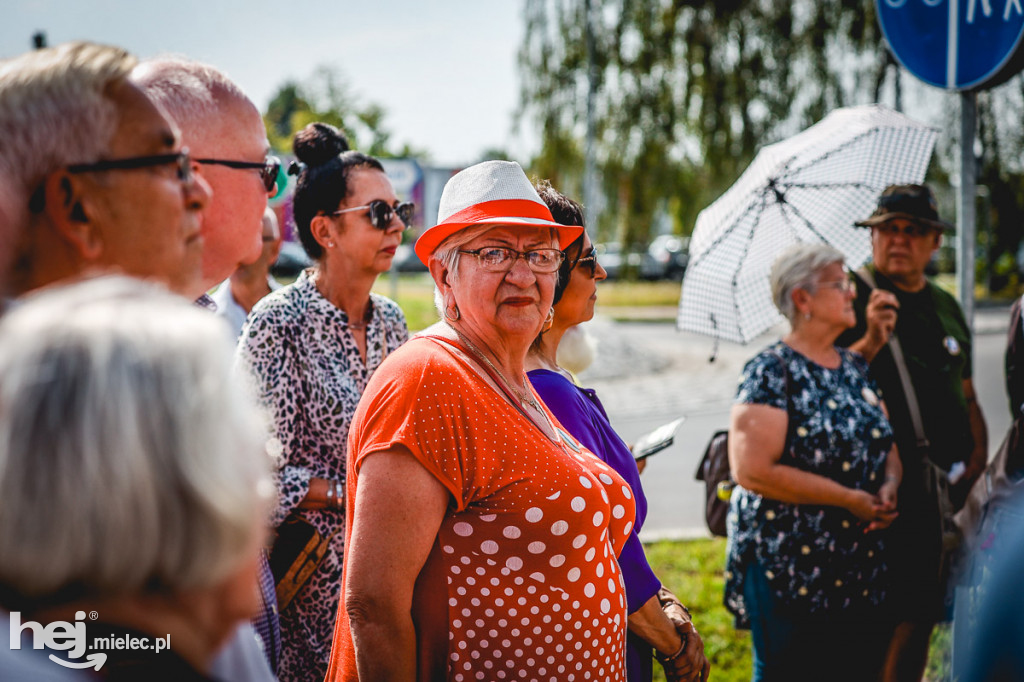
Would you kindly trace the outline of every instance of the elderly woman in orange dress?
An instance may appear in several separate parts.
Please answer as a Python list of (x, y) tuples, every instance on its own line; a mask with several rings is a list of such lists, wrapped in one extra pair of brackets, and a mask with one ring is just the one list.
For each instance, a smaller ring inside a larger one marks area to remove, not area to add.
[(349, 441), (345, 577), (328, 680), (517, 680), (538, 679), (623, 681), (627, 602), (617, 558), (636, 518), (632, 491), (612, 469), (579, 445), (539, 401), (525, 374), (525, 358), (551, 307), (561, 250), (579, 236), (582, 228), (557, 224), (517, 163), (492, 160), (469, 168), (451, 178), (442, 194), (438, 225), (422, 234), (415, 251), (430, 268), (445, 319), (391, 354), (371, 379), (353, 419)]

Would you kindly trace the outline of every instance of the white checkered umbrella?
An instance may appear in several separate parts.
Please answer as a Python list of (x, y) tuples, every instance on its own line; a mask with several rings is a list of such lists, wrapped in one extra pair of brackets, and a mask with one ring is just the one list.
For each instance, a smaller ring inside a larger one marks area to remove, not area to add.
[(764, 147), (734, 185), (698, 215), (690, 244), (690, 260), (683, 283), (677, 322), (677, 328), (746, 344), (782, 318), (771, 300), (768, 276), (771, 265), (779, 253), (795, 242), (827, 242), (843, 252), (850, 268), (860, 267), (870, 256), (870, 233), (852, 224), (868, 216), (876, 206), (879, 195), (890, 184), (921, 183), (939, 132), (880, 105), (836, 109), (820, 122), (789, 139)]

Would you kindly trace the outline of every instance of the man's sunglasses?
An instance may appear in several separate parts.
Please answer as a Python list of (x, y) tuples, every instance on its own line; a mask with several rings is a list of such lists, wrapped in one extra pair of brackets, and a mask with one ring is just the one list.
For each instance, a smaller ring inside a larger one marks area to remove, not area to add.
[(909, 222), (901, 227), (890, 222), (884, 222), (874, 226), (874, 230), (887, 237), (893, 237), (899, 234), (902, 234), (909, 238), (913, 238), (926, 237), (935, 234), (938, 230), (930, 226), (914, 222)]
[(176, 169), (178, 179), (184, 184), (189, 184), (192, 180), (192, 160), (187, 148), (182, 148), (180, 152), (174, 153), (103, 160), (91, 163), (71, 164), (65, 168), (70, 173), (75, 174), (116, 170), (132, 170), (174, 164)]
[(395, 214), (399, 217), (405, 228), (409, 228), (415, 209), (415, 204), (411, 202), (404, 202), (393, 207), (383, 200), (373, 200), (369, 204), (335, 211), (329, 215), (335, 216), (350, 212), (368, 209), (368, 217), (374, 228), (385, 231), (389, 228), (393, 221)]
[(194, 159), (197, 163), (209, 165), (220, 165), (231, 168), (238, 169), (250, 169), (259, 170), (261, 179), (266, 190), (269, 193), (274, 191), (276, 186), (281, 164), (280, 160), (276, 157), (272, 156), (268, 156), (264, 162), (252, 162), (207, 158)]

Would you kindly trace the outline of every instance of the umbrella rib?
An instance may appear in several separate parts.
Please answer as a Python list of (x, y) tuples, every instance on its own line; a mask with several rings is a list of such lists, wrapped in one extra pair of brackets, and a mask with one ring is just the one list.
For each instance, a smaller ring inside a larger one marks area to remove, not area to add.
[(838, 182), (832, 183), (828, 182), (814, 183), (800, 182), (802, 183), (784, 183), (785, 191), (793, 188), (808, 189), (815, 189), (826, 190), (852, 188), (878, 190), (885, 189), (864, 182), (856, 181), (850, 181), (846, 182)]
[(826, 238), (806, 217), (802, 215), (798, 209), (791, 203), (786, 202), (785, 206), (789, 208), (795, 216), (803, 222), (811, 232), (818, 236), (819, 239), (824, 243), (834, 246), (831, 241)]
[[(755, 223), (755, 229), (751, 229), (747, 239), (740, 259), (738, 259), (736, 268), (732, 275), (731, 285), (733, 306), (736, 319), (737, 329), (741, 339), (746, 338), (742, 328), (742, 319), (738, 303), (737, 288), (738, 290), (738, 277), (743, 264), (746, 259), (749, 249), (754, 237), (757, 223)], [(762, 193), (760, 204), (759, 211), (762, 215), (768, 200), (769, 194), (767, 191)]]
[[(722, 233), (712, 241), (704, 251), (693, 261), (692, 266), (698, 266), (708, 254), (712, 252), (717, 246), (737, 228), (743, 217), (750, 213), (755, 209), (757, 202), (752, 200), (747, 206), (742, 213), (739, 214), (729, 227), (722, 231)], [(764, 200), (763, 190), (762, 195), (761, 206), (763, 211)]]

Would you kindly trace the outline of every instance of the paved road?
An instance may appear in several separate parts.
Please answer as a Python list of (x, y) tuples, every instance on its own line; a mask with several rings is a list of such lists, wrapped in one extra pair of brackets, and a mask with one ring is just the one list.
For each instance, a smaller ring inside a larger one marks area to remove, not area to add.
[[(704, 448), (713, 431), (727, 427), (728, 414), (739, 374), (747, 359), (779, 337), (785, 327), (779, 326), (746, 346), (721, 341), (714, 362), (708, 362), (716, 346), (712, 340), (701, 336), (677, 332), (671, 323), (617, 323), (597, 317), (586, 329), (598, 341), (597, 355), (593, 365), (579, 376), (582, 383), (596, 389), (616, 429), (628, 442), (659, 425), (685, 414), (687, 418), (677, 435), (675, 444), (651, 458), (642, 478), (650, 509), (643, 533), (644, 540), (706, 536), (703, 519), (703, 484), (694, 480), (694, 473)], [(978, 309), (976, 316), (975, 382), (989, 429), (990, 452), (997, 447), (1010, 423), (1003, 377), (1003, 355), (1008, 307)]]

